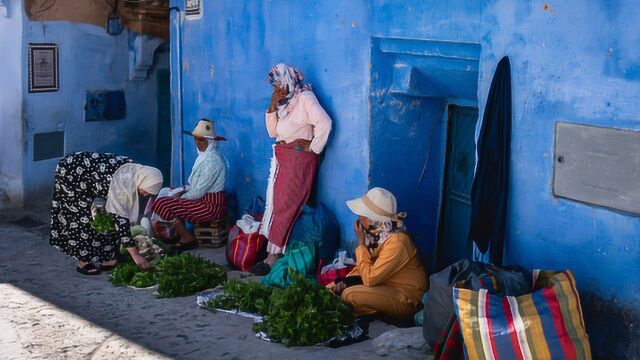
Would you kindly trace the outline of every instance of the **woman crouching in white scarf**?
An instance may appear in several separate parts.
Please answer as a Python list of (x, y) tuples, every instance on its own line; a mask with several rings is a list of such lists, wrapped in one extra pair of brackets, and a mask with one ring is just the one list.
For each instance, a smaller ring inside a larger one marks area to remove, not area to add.
[[(126, 247), (137, 265), (143, 269), (148, 268), (148, 263), (138, 253), (131, 235), (130, 224), (138, 222), (139, 195), (156, 194), (162, 186), (163, 178), (161, 173), (158, 169), (133, 163), (128, 157), (94, 152), (75, 152), (67, 155), (58, 162), (55, 172), (50, 235), (50, 244), (64, 253), (77, 259), (77, 271), (86, 275), (97, 275), (102, 270), (108, 270), (114, 267), (117, 250), (121, 246)], [(95, 198), (106, 198), (105, 210), (112, 215), (114, 228), (104, 233), (97, 232), (91, 225), (91, 207)]]

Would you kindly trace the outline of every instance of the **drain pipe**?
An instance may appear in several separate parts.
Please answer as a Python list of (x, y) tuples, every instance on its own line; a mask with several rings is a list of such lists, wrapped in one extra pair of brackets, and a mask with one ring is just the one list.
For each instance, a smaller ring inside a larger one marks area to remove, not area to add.
[[(175, 26), (175, 57), (170, 56), (171, 80), (172, 86), (174, 83), (172, 78), (176, 75), (175, 84), (176, 91), (172, 94), (172, 105), (176, 105), (176, 109), (172, 111), (172, 159), (178, 158), (179, 169), (176, 169), (172, 160), (171, 165), (171, 185), (175, 187), (183, 185), (184, 177), (184, 150), (182, 137), (183, 125), (183, 99), (182, 76), (182, 30), (181, 26), (182, 20), (182, 13), (179, 7), (175, 6), (169, 9), (170, 20)], [(177, 12), (175, 17), (171, 16), (173, 11)], [(175, 58), (176, 66), (171, 65)], [(177, 101), (173, 101), (174, 95)], [(173, 73), (177, 70), (177, 74)]]

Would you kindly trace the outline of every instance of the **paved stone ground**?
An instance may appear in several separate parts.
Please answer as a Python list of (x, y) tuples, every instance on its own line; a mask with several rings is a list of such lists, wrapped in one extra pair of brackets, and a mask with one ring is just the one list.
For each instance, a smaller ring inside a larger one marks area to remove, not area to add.
[[(0, 359), (268, 359), (371, 359), (382, 358), (376, 354), (372, 340), (339, 349), (330, 349), (322, 346), (290, 348), (257, 339), (251, 330), (252, 320), (222, 313), (213, 314), (196, 306), (194, 296), (170, 299), (155, 299), (151, 291), (112, 287), (104, 274), (90, 278), (75, 272), (73, 259), (67, 257), (48, 245), (48, 213), (46, 205), (22, 211), (0, 211)], [(415, 350), (400, 350), (383, 358), (390, 359), (423, 359), (427, 356)], [(196, 253), (222, 263), (224, 258), (220, 250), (200, 249)], [(371, 328), (372, 338), (394, 328), (375, 321)], [(21, 223), (11, 223), (21, 219)]]

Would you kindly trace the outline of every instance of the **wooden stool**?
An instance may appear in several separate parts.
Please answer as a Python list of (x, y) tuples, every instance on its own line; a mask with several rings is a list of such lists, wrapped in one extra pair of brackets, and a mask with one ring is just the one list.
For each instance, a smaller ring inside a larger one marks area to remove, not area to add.
[(194, 230), (194, 235), (200, 246), (218, 248), (223, 246), (227, 243), (228, 231), (226, 219), (221, 219), (219, 220), (215, 220), (208, 224), (196, 224)]

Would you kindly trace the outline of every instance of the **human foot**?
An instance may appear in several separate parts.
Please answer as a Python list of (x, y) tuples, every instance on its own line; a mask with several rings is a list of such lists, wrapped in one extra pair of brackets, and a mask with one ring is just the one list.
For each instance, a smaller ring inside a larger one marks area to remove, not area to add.
[(271, 267), (284, 255), (280, 254), (269, 254), (267, 258), (263, 262), (267, 264)]
[(101, 264), (100, 269), (106, 271), (111, 270), (116, 267), (117, 262), (115, 259), (114, 260), (103, 262)]
[(92, 263), (88, 263), (80, 261), (78, 261), (76, 265), (76, 271), (84, 275), (96, 275), (100, 273), (100, 269), (97, 267)]

